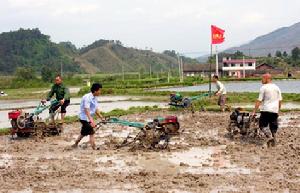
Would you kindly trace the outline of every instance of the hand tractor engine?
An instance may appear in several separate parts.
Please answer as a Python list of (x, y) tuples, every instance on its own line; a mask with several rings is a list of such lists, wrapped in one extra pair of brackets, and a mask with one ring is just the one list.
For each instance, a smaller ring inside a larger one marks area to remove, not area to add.
[(131, 127), (135, 127), (141, 130), (139, 132), (133, 139), (130, 134), (121, 144), (116, 147), (120, 148), (126, 146), (131, 146), (131, 149), (137, 149), (142, 148), (151, 149), (156, 148), (163, 149), (167, 148), (169, 140), (171, 135), (178, 134), (180, 126), (178, 120), (176, 116), (169, 116), (165, 117), (159, 117), (154, 119), (146, 124), (138, 122), (130, 122), (125, 120), (121, 120), (117, 118), (109, 118), (105, 123), (109, 123), (122, 125)]
[(235, 135), (239, 133), (243, 135), (246, 135), (257, 130), (259, 118), (257, 117), (252, 117), (249, 112), (245, 111), (241, 108), (237, 108), (231, 113), (229, 123), (227, 130), (232, 134)]
[(52, 119), (50, 121), (46, 120), (42, 120), (39, 116), (39, 114), (53, 105), (59, 105), (59, 102), (57, 100), (53, 100), (50, 105), (46, 106), (44, 102), (41, 102), (32, 113), (25, 112), (22, 110), (18, 110), (12, 111), (8, 113), (8, 117), (11, 121), (11, 135), (17, 134), (18, 137), (27, 137), (31, 135), (31, 134), (38, 135), (43, 135), (46, 133), (54, 134), (58, 134), (60, 133), (62, 128), (61, 124)]

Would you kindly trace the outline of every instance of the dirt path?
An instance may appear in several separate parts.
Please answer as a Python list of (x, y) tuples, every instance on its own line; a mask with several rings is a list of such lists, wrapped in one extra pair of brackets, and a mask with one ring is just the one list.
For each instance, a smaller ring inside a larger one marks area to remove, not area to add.
[[(121, 192), (226, 192), (300, 192), (300, 113), (294, 113), (284, 114), (281, 119), (281, 125), (278, 135), (278, 146), (269, 148), (262, 144), (239, 137), (232, 139), (226, 137), (226, 129), (229, 113), (196, 113), (194, 117), (188, 113), (183, 114), (175, 112), (178, 116), (181, 124), (181, 134), (171, 138), (170, 151), (139, 151), (131, 152), (127, 148), (115, 149), (114, 145), (120, 142), (130, 133), (137, 133), (136, 129), (117, 126), (108, 125), (97, 131), (96, 136), (100, 150), (94, 151), (83, 142), (78, 149), (70, 150), (70, 146), (79, 133), (80, 124), (76, 123), (66, 126), (65, 131), (61, 136), (49, 137), (39, 141), (32, 139), (10, 140), (8, 136), (0, 137), (0, 192), (14, 192), (18, 191), (27, 192)], [(153, 112), (134, 115), (129, 115), (122, 118), (134, 121), (144, 121), (158, 116), (170, 114), (170, 112)]]

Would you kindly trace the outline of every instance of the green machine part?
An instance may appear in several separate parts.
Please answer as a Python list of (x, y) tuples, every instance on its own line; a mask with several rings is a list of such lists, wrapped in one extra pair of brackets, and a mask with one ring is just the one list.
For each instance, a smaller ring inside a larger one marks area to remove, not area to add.
[(33, 113), (34, 115), (38, 115), (43, 112), (43, 111), (47, 109), (51, 106), (54, 105), (58, 105), (59, 103), (59, 101), (55, 99), (51, 101), (50, 104), (51, 105), (44, 105), (40, 103), (36, 108)]
[(131, 122), (124, 120), (123, 120), (116, 118), (110, 118), (108, 121), (108, 123), (113, 123), (125, 126), (140, 128), (140, 129), (144, 128), (145, 124), (140, 122)]
[(203, 94), (191, 97), (187, 98), (193, 101), (194, 100), (198, 100), (208, 96), (210, 96), (210, 94), (209, 93), (205, 93)]

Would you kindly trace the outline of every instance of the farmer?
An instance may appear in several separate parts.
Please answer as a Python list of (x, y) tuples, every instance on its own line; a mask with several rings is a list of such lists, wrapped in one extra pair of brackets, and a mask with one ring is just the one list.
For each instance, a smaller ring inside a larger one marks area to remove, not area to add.
[(77, 139), (72, 147), (77, 147), (82, 138), (88, 135), (90, 136), (90, 143), (93, 149), (95, 150), (96, 148), (94, 134), (95, 133), (94, 129), (96, 126), (96, 124), (93, 117), (95, 115), (101, 119), (105, 119), (104, 118), (101, 114), (98, 106), (98, 102), (97, 98), (101, 93), (102, 85), (98, 83), (94, 83), (91, 88), (91, 92), (83, 96), (80, 105), (80, 109), (79, 118), (82, 125), (81, 132)]
[(278, 114), (281, 108), (282, 98), (281, 91), (278, 86), (272, 83), (272, 79), (271, 75), (267, 73), (262, 76), (262, 86), (260, 89), (259, 96), (255, 104), (255, 107), (252, 115), (255, 116), (257, 110), (260, 108), (260, 111), (261, 115), (259, 121), (259, 127), (263, 132), (269, 140), (268, 141), (268, 145), (270, 145), (275, 146), (276, 142), (276, 134), (278, 127)]
[(59, 75), (58, 74), (55, 78), (55, 83), (52, 87), (50, 92), (49, 92), (46, 100), (49, 102), (55, 93), (56, 98), (59, 102), (59, 104), (55, 104), (50, 107), (49, 110), (49, 111), (51, 118), (54, 118), (54, 113), (60, 106), (61, 108), (61, 119), (62, 123), (64, 122), (64, 118), (66, 113), (66, 108), (70, 103), (70, 93), (68, 88), (64, 86), (62, 79), (63, 78)]
[(220, 109), (223, 113), (225, 109), (224, 107), (227, 107), (229, 109), (231, 108), (227, 105), (226, 104), (226, 94), (227, 94), (225, 86), (219, 81), (219, 79), (218, 75), (214, 75), (212, 81), (216, 84), (217, 90), (215, 93), (215, 97), (216, 96), (220, 97), (218, 99), (218, 104), (220, 107)]

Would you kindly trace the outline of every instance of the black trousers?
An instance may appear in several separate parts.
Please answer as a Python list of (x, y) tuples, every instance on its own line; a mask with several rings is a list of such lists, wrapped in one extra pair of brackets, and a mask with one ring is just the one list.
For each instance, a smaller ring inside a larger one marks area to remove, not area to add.
[(61, 113), (66, 113), (66, 107), (70, 104), (70, 100), (65, 100), (63, 104), (62, 105), (59, 103), (50, 107), (49, 109), (49, 113), (54, 113), (60, 106), (61, 108)]
[(90, 122), (88, 122), (84, 120), (80, 120), (81, 124), (82, 124), (81, 133), (82, 136), (93, 135), (95, 132), (93, 127), (91, 126)]
[(259, 121), (259, 126), (261, 129), (265, 127), (268, 127), (268, 125), (271, 131), (273, 135), (274, 134), (277, 132), (278, 128), (278, 113), (266, 112), (261, 112), (261, 115)]

